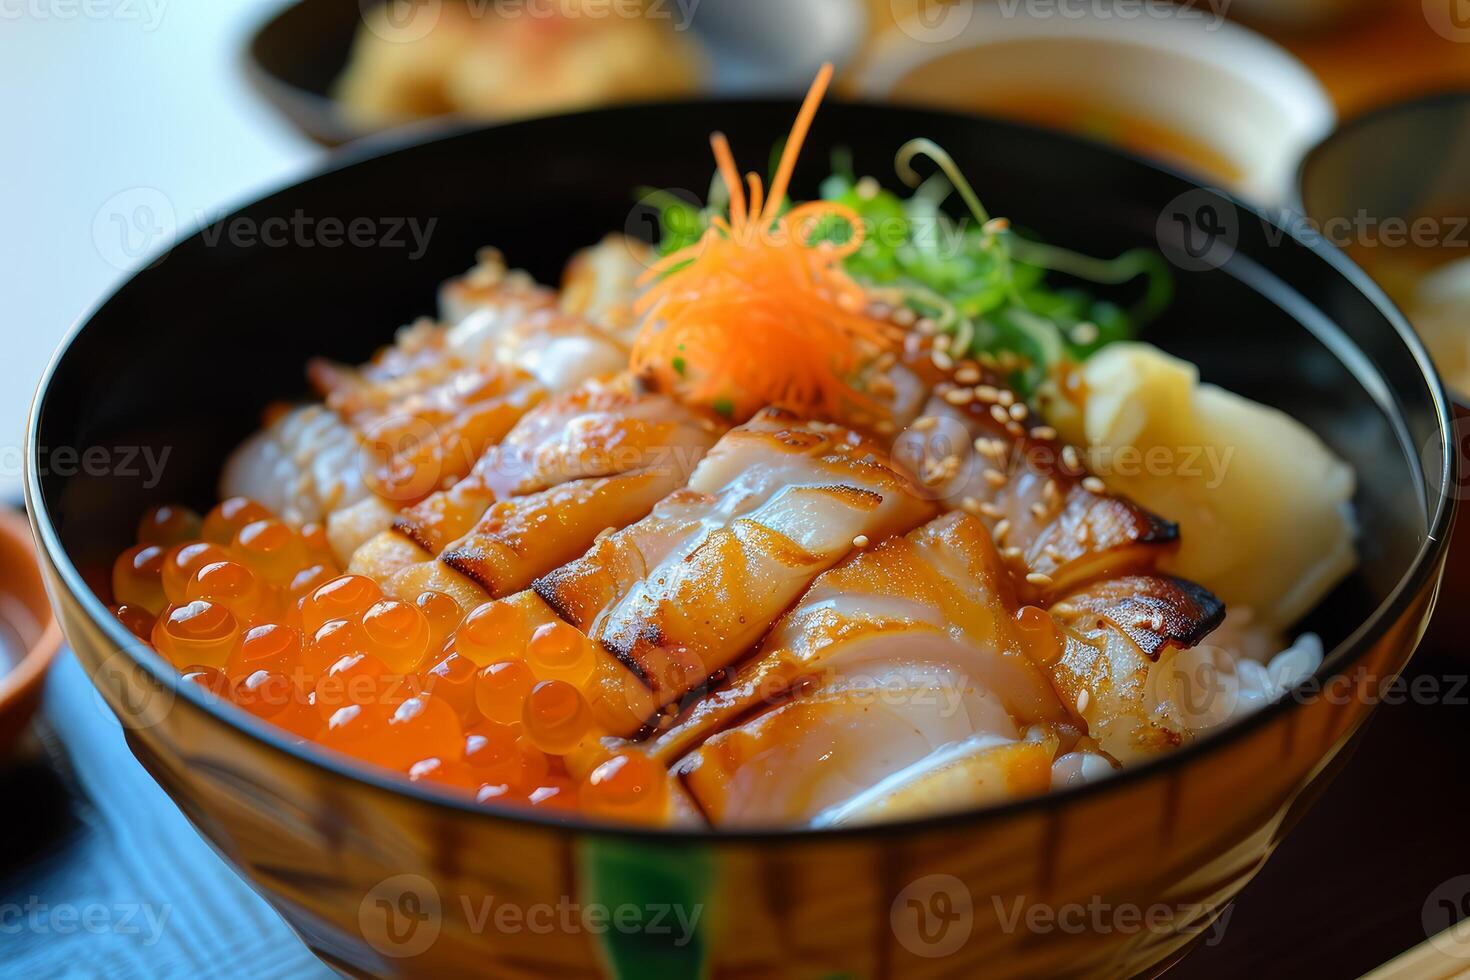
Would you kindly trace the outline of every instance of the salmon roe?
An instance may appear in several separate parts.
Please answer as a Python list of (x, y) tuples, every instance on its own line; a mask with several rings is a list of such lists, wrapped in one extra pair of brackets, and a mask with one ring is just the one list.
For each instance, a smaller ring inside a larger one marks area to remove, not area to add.
[(189, 682), (290, 733), (420, 782), (442, 786), (488, 804), (509, 803), (555, 810), (579, 810), (614, 819), (656, 822), (668, 812), (670, 788), (665, 768), (640, 750), (602, 745), (592, 687), (605, 654), (582, 632), (561, 620), (547, 621), (515, 597), (485, 603), (467, 613), (452, 596), (430, 590), (413, 597), (388, 595), (369, 577), (341, 572), (323, 524), (291, 525), (247, 498), (230, 498), (202, 517), (180, 506), (156, 507), (140, 520), (137, 545), (120, 555), (112, 569), (113, 613), (131, 633), (151, 643)]

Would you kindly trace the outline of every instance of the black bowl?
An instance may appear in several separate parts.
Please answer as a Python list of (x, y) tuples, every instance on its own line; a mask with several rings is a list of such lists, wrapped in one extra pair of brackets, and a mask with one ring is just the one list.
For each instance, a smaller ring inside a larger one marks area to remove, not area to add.
[[(334, 168), (246, 207), (176, 246), (112, 295), (68, 340), (45, 378), (33, 413), (27, 490), (53, 597), (75, 648), (126, 725), (136, 753), (218, 848), (258, 885), (321, 955), (354, 972), (559, 969), (575, 976), (649, 951), (616, 935), (486, 934), (449, 898), (438, 905), (437, 940), (403, 960), (367, 923), (385, 880), (458, 896), (493, 894), (526, 906), (568, 896), (709, 904), (698, 956), (733, 971), (895, 972), (927, 962), (898, 899), (932, 874), (973, 897), (974, 941), (955, 947), (946, 969), (1142, 972), (1177, 955), (1254, 873), (1370, 710), (1371, 698), (1289, 697), (1225, 732), (1104, 782), (975, 812), (870, 829), (732, 834), (639, 832), (487, 810), (325, 757), (215, 703), (130, 638), (86, 585), (126, 545), (145, 506), (169, 499), (209, 506), (225, 454), (257, 425), (266, 402), (300, 395), (309, 356), (362, 360), (401, 324), (431, 310), (436, 284), (466, 267), (477, 247), (492, 243), (543, 280), (554, 280), (569, 254), (612, 230), (653, 231), (635, 187), (707, 188), (712, 165), (706, 133), (717, 124), (746, 160), (764, 160), (795, 114), (788, 102), (634, 106), (468, 131), (382, 154), (341, 157)], [(932, 137), (951, 152), (991, 207), (1053, 242), (1099, 254), (1156, 243), (1179, 263), (1175, 304), (1147, 338), (1200, 364), (1204, 377), (1299, 417), (1358, 469), (1361, 566), (1309, 619), (1331, 652), (1319, 675), (1395, 676), (1412, 652), (1435, 595), (1457, 484), (1446, 401), (1417, 340), (1375, 287), (1334, 249), (1307, 245), (1247, 208), (1178, 176), (1100, 146), (1012, 124), (905, 109), (837, 104), (820, 114), (793, 186), (797, 196), (812, 195), (834, 147), (850, 147), (858, 171), (892, 180), (894, 149), (915, 136)], [(1029, 937), (1004, 928), (988, 896), (1029, 895), (1049, 901), (1194, 902), (1203, 913), (1162, 932)], [(88, 447), (97, 465), (64, 465), (60, 452)]]

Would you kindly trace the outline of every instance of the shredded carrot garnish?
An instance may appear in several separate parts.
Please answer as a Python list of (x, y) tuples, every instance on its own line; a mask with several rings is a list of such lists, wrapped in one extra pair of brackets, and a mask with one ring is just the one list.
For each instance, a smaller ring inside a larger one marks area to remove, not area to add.
[[(867, 295), (841, 264), (862, 245), (864, 229), (856, 212), (835, 202), (807, 202), (780, 215), (795, 164), (833, 72), (828, 64), (819, 73), (800, 110), (767, 194), (753, 172), (742, 181), (726, 137), (717, 131), (710, 140), (730, 200), (728, 216), (717, 216), (697, 243), (667, 256), (647, 270), (640, 282), (653, 283), (634, 307), (646, 319), (632, 351), (632, 369), (661, 388), (744, 419), (769, 403), (835, 419), (847, 408), (871, 401), (851, 384), (866, 362), (891, 345), (886, 325), (865, 314)], [(813, 232), (835, 220), (846, 224), (850, 231), (844, 243), (812, 242)]]

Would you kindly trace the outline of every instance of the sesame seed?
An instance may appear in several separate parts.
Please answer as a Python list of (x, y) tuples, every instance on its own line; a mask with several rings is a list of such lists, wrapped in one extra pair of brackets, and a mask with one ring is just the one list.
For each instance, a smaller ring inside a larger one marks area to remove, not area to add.
[(981, 373), (978, 367), (972, 363), (963, 363), (957, 370), (955, 376), (956, 381), (962, 384), (973, 385), (979, 382), (981, 378)]
[(1070, 332), (1073, 342), (1080, 345), (1088, 345), (1093, 343), (1098, 339), (1100, 332), (1096, 324), (1089, 322), (1082, 322), (1075, 325)]
[(1013, 419), (1019, 421), (1023, 420), (1027, 417), (1028, 409), (1024, 403), (1018, 402), (1010, 406), (1010, 414)]
[(995, 470), (986, 470), (984, 477), (991, 486), (997, 489), (1003, 487), (1007, 483), (1007, 479), (1006, 475)]
[(1065, 465), (1068, 470), (1075, 471), (1081, 469), (1081, 463), (1079, 454), (1075, 446), (1067, 445), (1062, 449), (1062, 458)]
[(989, 385), (980, 385), (975, 388), (975, 395), (978, 400), (984, 403), (991, 404), (997, 402), (999, 395), (999, 390), (993, 386)]
[(892, 321), (903, 326), (912, 326), (918, 319), (917, 314), (912, 310), (906, 307), (900, 307), (893, 312), (891, 316)]
[(1074, 536), (1078, 543), (1085, 545), (1088, 541), (1090, 536), (1090, 531), (1089, 527), (1085, 522), (1077, 525)]
[(923, 432), (934, 428), (938, 421), (938, 417), (925, 415), (918, 418), (914, 421), (912, 426), (915, 430)]
[(997, 404), (991, 406), (990, 413), (997, 423), (1004, 425), (1009, 421), (1009, 416), (1006, 410), (999, 405)]
[(952, 358), (941, 349), (935, 349), (931, 355), (931, 360), (936, 367), (946, 372), (952, 370), (954, 362)]
[(1052, 578), (1044, 573), (1037, 572), (1033, 572), (1026, 575), (1025, 579), (1027, 583), (1041, 587), (1045, 587), (1053, 584)]
[(1039, 440), (1051, 441), (1056, 439), (1058, 434), (1056, 429), (1047, 425), (1040, 425), (1031, 430), (1031, 435), (1035, 438)]
[(978, 516), (982, 513), (982, 503), (976, 498), (972, 496), (964, 496), (961, 501), (961, 508), (971, 515)]
[(1016, 396), (1014, 392), (1008, 389), (1001, 389), (998, 393), (998, 401), (1004, 407), (1009, 408), (1016, 403)]
[(852, 539), (852, 543), (855, 548), (862, 549), (866, 548), (869, 544), (869, 538), (865, 535), (859, 534)]
[(1151, 618), (1151, 623), (1152, 629), (1156, 632), (1162, 631), (1164, 624), (1162, 614), (1156, 611)]
[(1089, 476), (1082, 481), (1082, 486), (1088, 491), (1095, 494), (1100, 494), (1105, 492), (1105, 486), (1102, 480), (1094, 476)]
[(1037, 501), (1032, 503), (1030, 507), (1031, 514), (1039, 521), (1045, 520), (1048, 513), (1047, 509), (1041, 502)]
[(1004, 515), (1004, 511), (998, 506), (993, 503), (988, 502), (981, 502), (979, 508), (981, 515), (993, 519), (999, 519)]
[(1090, 702), (1090, 694), (1085, 688), (1078, 694), (1076, 704), (1078, 715), (1085, 713)]
[(1023, 552), (1021, 548), (1015, 546), (1011, 546), (1003, 549), (1001, 553), (1003, 557), (1009, 560), (1015, 560), (1019, 559), (1023, 556)]
[(1043, 496), (1046, 501), (1054, 503), (1059, 498), (1059, 491), (1055, 480), (1048, 478), (1043, 487)]
[(890, 435), (895, 433), (897, 428), (896, 424), (892, 421), (888, 419), (881, 419), (875, 423), (874, 430), (881, 435)]
[(1007, 423), (1005, 427), (1008, 434), (1015, 438), (1019, 439), (1025, 435), (1025, 429), (1019, 422), (1012, 420)]
[(961, 387), (949, 390), (944, 395), (945, 401), (952, 405), (959, 406), (965, 405), (974, 400), (974, 389), (966, 387)]
[(932, 335), (937, 332), (938, 328), (937, 322), (930, 318), (925, 317), (917, 320), (914, 325), (914, 329), (921, 335)]
[(948, 352), (952, 345), (953, 339), (952, 335), (944, 334), (936, 337), (933, 343), (935, 349)]
[(995, 526), (993, 532), (993, 537), (997, 543), (1004, 543), (1004, 539), (1012, 528), (1009, 519), (1001, 519)]

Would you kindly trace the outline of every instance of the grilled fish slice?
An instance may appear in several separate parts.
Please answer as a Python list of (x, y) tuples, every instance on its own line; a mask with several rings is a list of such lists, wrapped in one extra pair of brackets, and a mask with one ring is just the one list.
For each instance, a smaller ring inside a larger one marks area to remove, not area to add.
[(785, 412), (769, 408), (723, 437), (696, 469), (688, 487), (669, 496), (644, 520), (600, 540), (584, 557), (537, 580), (533, 588), (568, 621), (587, 632), (650, 686), (661, 704), (671, 703), (749, 650), (781, 612), (819, 575), (864, 542), (907, 531), (932, 515), (934, 507), (886, 463), (886, 457), (862, 436), (837, 426), (804, 422)]
[(1101, 749), (1124, 764), (1177, 746), (1190, 736), (1175, 699), (1169, 672), (1173, 655), (1202, 641), (1224, 618), (1224, 605), (1204, 588), (1183, 580), (1153, 575), (1136, 575), (1096, 582), (1063, 598), (1050, 611), (1061, 641), (1056, 659), (1046, 665), (1059, 696), (1076, 710)]
[(810, 822), (817, 828), (897, 821), (973, 808), (1003, 800), (1042, 793), (1051, 788), (1054, 746), (1045, 740), (1014, 741), (991, 735), (979, 735), (939, 748), (919, 761), (883, 779), (840, 804), (818, 813)]
[(1011, 578), (979, 520), (952, 511), (905, 535), (858, 554), (818, 577), (797, 605), (780, 620), (764, 641), (760, 655), (740, 668), (726, 685), (699, 700), (677, 725), (654, 740), (653, 753), (663, 759), (676, 759), (709, 733), (746, 718), (772, 702), (792, 696), (824, 678), (880, 675), (907, 665), (930, 664), (953, 669), (977, 698), (997, 709), (988, 723), (975, 711), (975, 729), (1015, 736), (1017, 729), (1037, 724), (1062, 726), (1072, 721), (1038, 663), (1036, 631), (1016, 620), (1017, 602)]
[[(339, 519), (335, 538), (339, 555), (345, 562), (357, 544), (406, 501), (398, 498), (403, 488), (437, 490), (439, 482), (459, 475), (479, 457), (478, 447), (500, 438), (516, 419), (545, 395), (531, 375), (489, 361), (490, 371), (449, 344), (449, 330), (423, 319), (399, 331), (394, 341), (359, 369), (319, 359), (311, 364), (307, 374), (327, 404), (302, 406), (281, 415), (236, 450), (224, 469), (221, 488), (226, 495), (250, 495), (293, 522), (319, 521), (356, 504), (364, 505), (352, 519)], [(501, 279), (494, 288), (502, 318), (508, 324), (555, 303), (554, 294), (518, 284), (513, 288)], [(415, 454), (428, 455), (432, 463), (419, 476)]]
[(1178, 540), (1177, 526), (1116, 495), (1089, 474), (1076, 450), (1059, 442), (1054, 431), (1032, 419), (1024, 404), (991, 373), (969, 361), (952, 370), (942, 370), (925, 350), (913, 353), (905, 364), (934, 388), (923, 417), (895, 440), (894, 457), (946, 507), (963, 509), (982, 517), (1006, 557), (1017, 566), (1024, 599), (1047, 602), (1089, 580), (1106, 574), (1151, 569)]
[(285, 520), (298, 524), (323, 521), (328, 514), (372, 496), (361, 465), (362, 437), (325, 406), (311, 405), (287, 410), (239, 446), (227, 461), (221, 476), (222, 497), (245, 496), (257, 501)]
[[(656, 738), (650, 750), (659, 758), (682, 757), (674, 768), (714, 824), (812, 819), (834, 807), (833, 821), (857, 820), (868, 809), (905, 806), (904, 800), (950, 791), (955, 807), (991, 792), (1029, 792), (1049, 784), (1049, 765), (1059, 740), (986, 758), (946, 748), (984, 735), (986, 747), (1015, 744), (1033, 725), (1074, 740), (1080, 727), (1059, 700), (1038, 660), (1055, 641), (1019, 618), (1011, 578), (978, 519), (954, 512), (852, 558), (822, 575), (771, 631), (758, 658), (741, 668), (726, 687), (702, 698), (675, 727)], [(857, 794), (874, 785), (886, 785), (885, 795), (852, 804)], [(815, 768), (786, 769), (810, 757)], [(992, 778), (1015, 769), (1016, 779)], [(925, 759), (936, 772), (924, 775)]]
[[(672, 769), (675, 776), (713, 826), (808, 823), (830, 809), (841, 806), (881, 780), (931, 756), (935, 751), (975, 736), (976, 729), (998, 724), (1003, 714), (977, 696), (962, 672), (938, 666), (907, 664), (873, 676), (839, 676), (823, 686), (714, 735)], [(1018, 742), (1015, 730), (986, 732), (999, 742)], [(936, 706), (956, 705), (955, 709), (936, 710)]]
[(466, 479), (404, 511), (394, 522), (394, 528), (419, 544), (427, 553), (438, 555), (452, 542), (470, 531), (495, 501), (545, 490), (573, 480), (655, 469), (682, 476), (676, 486), (682, 486), (701, 457), (724, 427), (661, 395), (637, 392), (626, 382), (610, 385), (590, 385), (550, 399), (526, 415), (499, 445), (486, 452)]
[[(723, 426), (663, 396), (636, 392), (625, 386), (587, 388), (556, 398), (529, 414), (502, 444), (487, 452), (466, 480), (399, 515), (392, 528), (357, 551), (352, 567), (399, 593), (432, 583), (440, 590), (469, 597), (504, 595), (528, 585), (531, 579), (583, 553), (603, 529), (625, 526), (642, 517), (662, 498), (684, 484)], [(443, 589), (448, 581), (457, 581), (454, 590)]]

